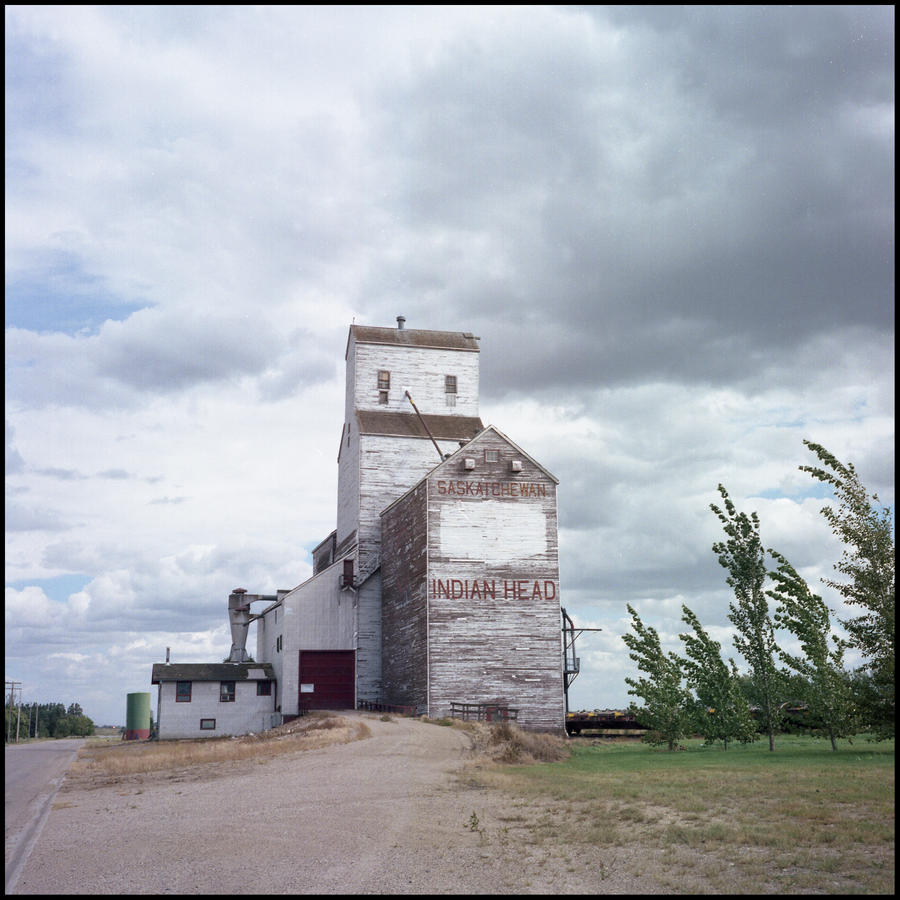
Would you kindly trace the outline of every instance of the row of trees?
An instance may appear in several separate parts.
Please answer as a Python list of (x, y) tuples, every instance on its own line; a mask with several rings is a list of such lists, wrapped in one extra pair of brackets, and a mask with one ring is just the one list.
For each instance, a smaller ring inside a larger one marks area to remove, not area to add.
[[(691, 610), (682, 605), (682, 620), (690, 629), (680, 635), (685, 653), (663, 652), (657, 630), (645, 625), (629, 604), (633, 633), (622, 636), (644, 678), (626, 678), (630, 694), (643, 700), (643, 707), (631, 706), (648, 730), (647, 740), (673, 748), (684, 734), (698, 732), (709, 742), (754, 741), (760, 728), (768, 737), (770, 751), (783, 719), (783, 704), (792, 694), (808, 706), (808, 716), (836, 747), (836, 739), (865, 728), (881, 739), (894, 736), (894, 539), (890, 509), (880, 507), (876, 493), (869, 496), (852, 464), (844, 465), (819, 444), (803, 441), (818, 458), (820, 465), (799, 467), (814, 478), (832, 486), (836, 505), (823, 507), (822, 513), (845, 548), (835, 570), (849, 580), (822, 579), (862, 613), (840, 622), (848, 634), (845, 640), (832, 633), (830, 612), (820, 596), (814, 593), (782, 553), (762, 547), (757, 514), (738, 512), (723, 485), (718, 486), (723, 505), (710, 504), (723, 526), (726, 538), (712, 546), (735, 594), (727, 615), (735, 629), (733, 643), (749, 667), (749, 676), (740, 676), (733, 659), (722, 660), (720, 644), (711, 638)], [(776, 626), (793, 635), (802, 654), (789, 653), (776, 643)], [(863, 667), (851, 673), (844, 666), (844, 652), (854, 647), (863, 657)], [(797, 697), (798, 684), (804, 696)]]
[(92, 720), (86, 716), (78, 703), (72, 703), (67, 707), (62, 703), (34, 703), (11, 707), (8, 703), (5, 709), (5, 732), (8, 738), (15, 737), (18, 725), (20, 737), (38, 737), (57, 738), (73, 736), (88, 736), (93, 734), (95, 726)]

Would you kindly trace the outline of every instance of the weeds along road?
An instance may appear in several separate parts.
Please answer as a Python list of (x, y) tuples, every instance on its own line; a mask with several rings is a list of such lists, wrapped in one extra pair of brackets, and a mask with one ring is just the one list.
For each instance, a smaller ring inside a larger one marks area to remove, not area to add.
[(5, 752), (5, 885), (7, 894), (15, 885), (16, 878), (34, 840), (38, 835), (52, 800), (78, 750), (84, 743), (83, 739), (63, 739), (31, 742), (7, 745)]

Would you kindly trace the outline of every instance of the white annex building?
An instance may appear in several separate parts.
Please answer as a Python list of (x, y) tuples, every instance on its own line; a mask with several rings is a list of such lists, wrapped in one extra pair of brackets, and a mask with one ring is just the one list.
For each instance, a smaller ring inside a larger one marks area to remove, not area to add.
[[(406, 329), (400, 316), (397, 328), (351, 325), (347, 341), (345, 410), (339, 445), (336, 529), (313, 549), (313, 576), (292, 590), (264, 596), (237, 589), (228, 597), (233, 645), (228, 661), (213, 665), (155, 664), (151, 681), (159, 686), (159, 738), (231, 734), (258, 730), (312, 709), (341, 709), (380, 705), (401, 707), (434, 717), (449, 715), (455, 704), (493, 704), (514, 709), (520, 727), (564, 731), (564, 687), (557, 535), (557, 479), (504, 434), (479, 419), (479, 339), (470, 333)], [(244, 650), (250, 621), (258, 621), (255, 661)], [(252, 602), (266, 604), (250, 614)]]

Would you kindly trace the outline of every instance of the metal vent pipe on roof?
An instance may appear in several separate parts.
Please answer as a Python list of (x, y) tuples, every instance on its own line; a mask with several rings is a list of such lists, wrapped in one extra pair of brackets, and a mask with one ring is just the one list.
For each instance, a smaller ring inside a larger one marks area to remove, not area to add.
[(405, 317), (401, 315), (396, 318), (398, 330), (403, 330), (405, 327), (405, 321), (406, 321)]
[(225, 662), (236, 663), (249, 662), (251, 658), (246, 649), (246, 643), (250, 622), (260, 616), (251, 616), (250, 609), (250, 603), (261, 601), (270, 603), (275, 602), (279, 599), (277, 595), (248, 594), (245, 588), (235, 588), (229, 596), (228, 603), (228, 608), (232, 639), (232, 645), (230, 653)]

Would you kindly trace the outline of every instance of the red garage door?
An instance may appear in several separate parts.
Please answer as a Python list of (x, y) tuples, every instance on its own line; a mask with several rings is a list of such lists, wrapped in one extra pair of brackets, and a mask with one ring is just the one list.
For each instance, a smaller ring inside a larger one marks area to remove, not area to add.
[(355, 651), (300, 651), (300, 686), (299, 701), (301, 709), (351, 709), (355, 707)]

